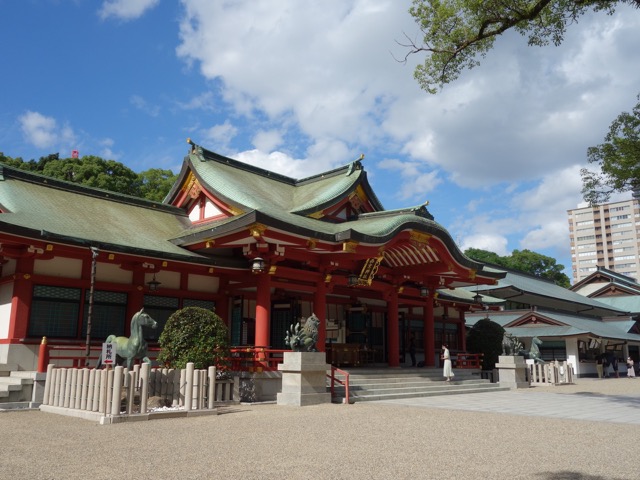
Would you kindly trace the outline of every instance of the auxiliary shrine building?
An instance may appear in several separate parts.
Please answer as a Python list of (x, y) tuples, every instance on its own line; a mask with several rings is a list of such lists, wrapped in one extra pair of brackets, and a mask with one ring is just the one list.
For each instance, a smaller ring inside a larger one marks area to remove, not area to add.
[(190, 142), (191, 146), (175, 185), (162, 204), (41, 176), (0, 165), (0, 362), (24, 370), (36, 370), (41, 339), (46, 336), (50, 346), (82, 347), (89, 339), (95, 353), (109, 334), (129, 335), (129, 319), (142, 308), (158, 321), (159, 329), (146, 331), (145, 337), (153, 347), (169, 315), (187, 305), (213, 309), (229, 325), (231, 345), (283, 349), (286, 332), (293, 323), (314, 313), (321, 321), (318, 348), (327, 350), (328, 362), (341, 365), (382, 364), (399, 367), (410, 335), (415, 337), (419, 357), (427, 366), (436, 364), (439, 347), (445, 341), (452, 350), (465, 351), (465, 314), (493, 301), (474, 292), (474, 285), (493, 285), (506, 274), (466, 258), (448, 233), (427, 210), (426, 205), (386, 212), (370, 186), (361, 158), (341, 168), (297, 180), (219, 155)]

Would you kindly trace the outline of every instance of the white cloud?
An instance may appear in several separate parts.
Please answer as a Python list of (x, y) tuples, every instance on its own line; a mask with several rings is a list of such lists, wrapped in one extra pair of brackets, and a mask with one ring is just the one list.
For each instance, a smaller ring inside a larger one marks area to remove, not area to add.
[(508, 240), (503, 236), (496, 233), (492, 234), (488, 233), (480, 233), (478, 234), (470, 235), (463, 238), (459, 246), (462, 251), (473, 248), (490, 251), (502, 256), (510, 255), (511, 253), (507, 248)]
[(253, 145), (259, 150), (269, 152), (273, 150), (282, 144), (283, 140), (282, 136), (280, 132), (276, 130), (268, 130), (270, 131), (259, 130), (254, 136), (252, 140)]
[(397, 43), (404, 31), (411, 36), (418, 30), (407, 11), (411, 1), (349, 0), (338, 2), (281, 0), (276, 8), (268, 0), (236, 1), (232, 3), (183, 0), (185, 14), (180, 25), (179, 57), (199, 67), (204, 77), (221, 81), (223, 99), (231, 103), (236, 114), (254, 118), (257, 112), (267, 117), (268, 130), (276, 128), (286, 139), (288, 129), (297, 128), (310, 142), (341, 141), (354, 156), (354, 145), (366, 146), (368, 158), (374, 153), (381, 158), (401, 153), (441, 169), (459, 186), (475, 188), (506, 182), (514, 184), (542, 179), (543, 174), (585, 161), (587, 147), (600, 142), (610, 121), (633, 101), (640, 78), (640, 71), (633, 66), (640, 63), (640, 52), (635, 47), (640, 21), (639, 15), (624, 15), (630, 10), (623, 5), (613, 18), (602, 14), (590, 14), (568, 30), (562, 47), (528, 47), (525, 39), (513, 31), (503, 36), (479, 67), (465, 73), (435, 97), (420, 91), (411, 74), (420, 57), (410, 57), (407, 66), (395, 61), (406, 53)]
[(399, 173), (404, 183), (397, 190), (396, 197), (402, 200), (417, 200), (422, 202), (426, 200), (426, 195), (435, 190), (437, 186), (444, 182), (439, 177), (437, 171), (423, 171), (425, 165), (419, 162), (406, 162), (396, 159), (386, 159), (378, 163), (379, 168)]
[(62, 149), (71, 151), (72, 148), (75, 148), (76, 138), (74, 131), (70, 126), (66, 125), (59, 127), (55, 118), (46, 116), (38, 112), (28, 111), (18, 118), (21, 128), (27, 142), (32, 144), (39, 149)]
[(105, 0), (101, 8), (98, 13), (101, 19), (105, 19), (113, 17), (126, 21), (136, 19), (140, 17), (149, 10), (158, 5), (160, 0)]
[(204, 142), (212, 142), (216, 149), (227, 150), (230, 143), (237, 134), (239, 130), (227, 120), (222, 124), (216, 125), (202, 132)]
[(156, 105), (153, 105), (147, 102), (144, 98), (139, 95), (132, 95), (130, 98), (130, 103), (137, 109), (147, 114), (152, 117), (158, 117), (160, 113), (160, 107)]
[(239, 160), (264, 169), (275, 172), (297, 179), (308, 177), (308, 172), (304, 161), (295, 159), (281, 152), (274, 152), (267, 154), (258, 150), (249, 150), (234, 156)]

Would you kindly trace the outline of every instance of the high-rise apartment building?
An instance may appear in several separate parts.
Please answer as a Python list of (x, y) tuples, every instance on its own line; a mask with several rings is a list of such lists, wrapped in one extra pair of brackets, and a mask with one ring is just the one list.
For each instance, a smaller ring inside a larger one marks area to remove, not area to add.
[(586, 277), (599, 267), (603, 267), (640, 280), (640, 192), (635, 192), (631, 200), (608, 203), (591, 207), (586, 204), (580, 205), (576, 209), (568, 210), (572, 261), (573, 279), (574, 283)]

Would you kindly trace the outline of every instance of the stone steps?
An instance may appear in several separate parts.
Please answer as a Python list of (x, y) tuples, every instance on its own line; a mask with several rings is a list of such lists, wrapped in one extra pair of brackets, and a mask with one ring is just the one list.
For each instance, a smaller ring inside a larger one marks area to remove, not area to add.
[[(349, 386), (350, 402), (384, 400), (420, 397), (488, 392), (509, 390), (510, 389), (480, 378), (479, 371), (458, 369), (454, 371), (455, 375), (454, 380), (450, 382), (444, 381), (441, 369), (409, 369), (397, 370), (387, 369), (385, 370), (372, 370), (368, 371), (354, 370), (349, 371)], [(337, 384), (334, 389), (334, 401), (343, 403), (345, 395), (345, 387)]]
[(15, 365), (0, 364), (0, 400), (1, 404), (30, 401), (32, 396), (35, 372), (19, 371)]

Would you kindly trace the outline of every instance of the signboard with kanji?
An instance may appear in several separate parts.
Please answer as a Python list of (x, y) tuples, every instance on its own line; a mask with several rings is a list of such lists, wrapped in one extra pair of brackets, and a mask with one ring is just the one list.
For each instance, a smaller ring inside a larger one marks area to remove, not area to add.
[(107, 365), (116, 365), (116, 343), (102, 343), (102, 364)]

